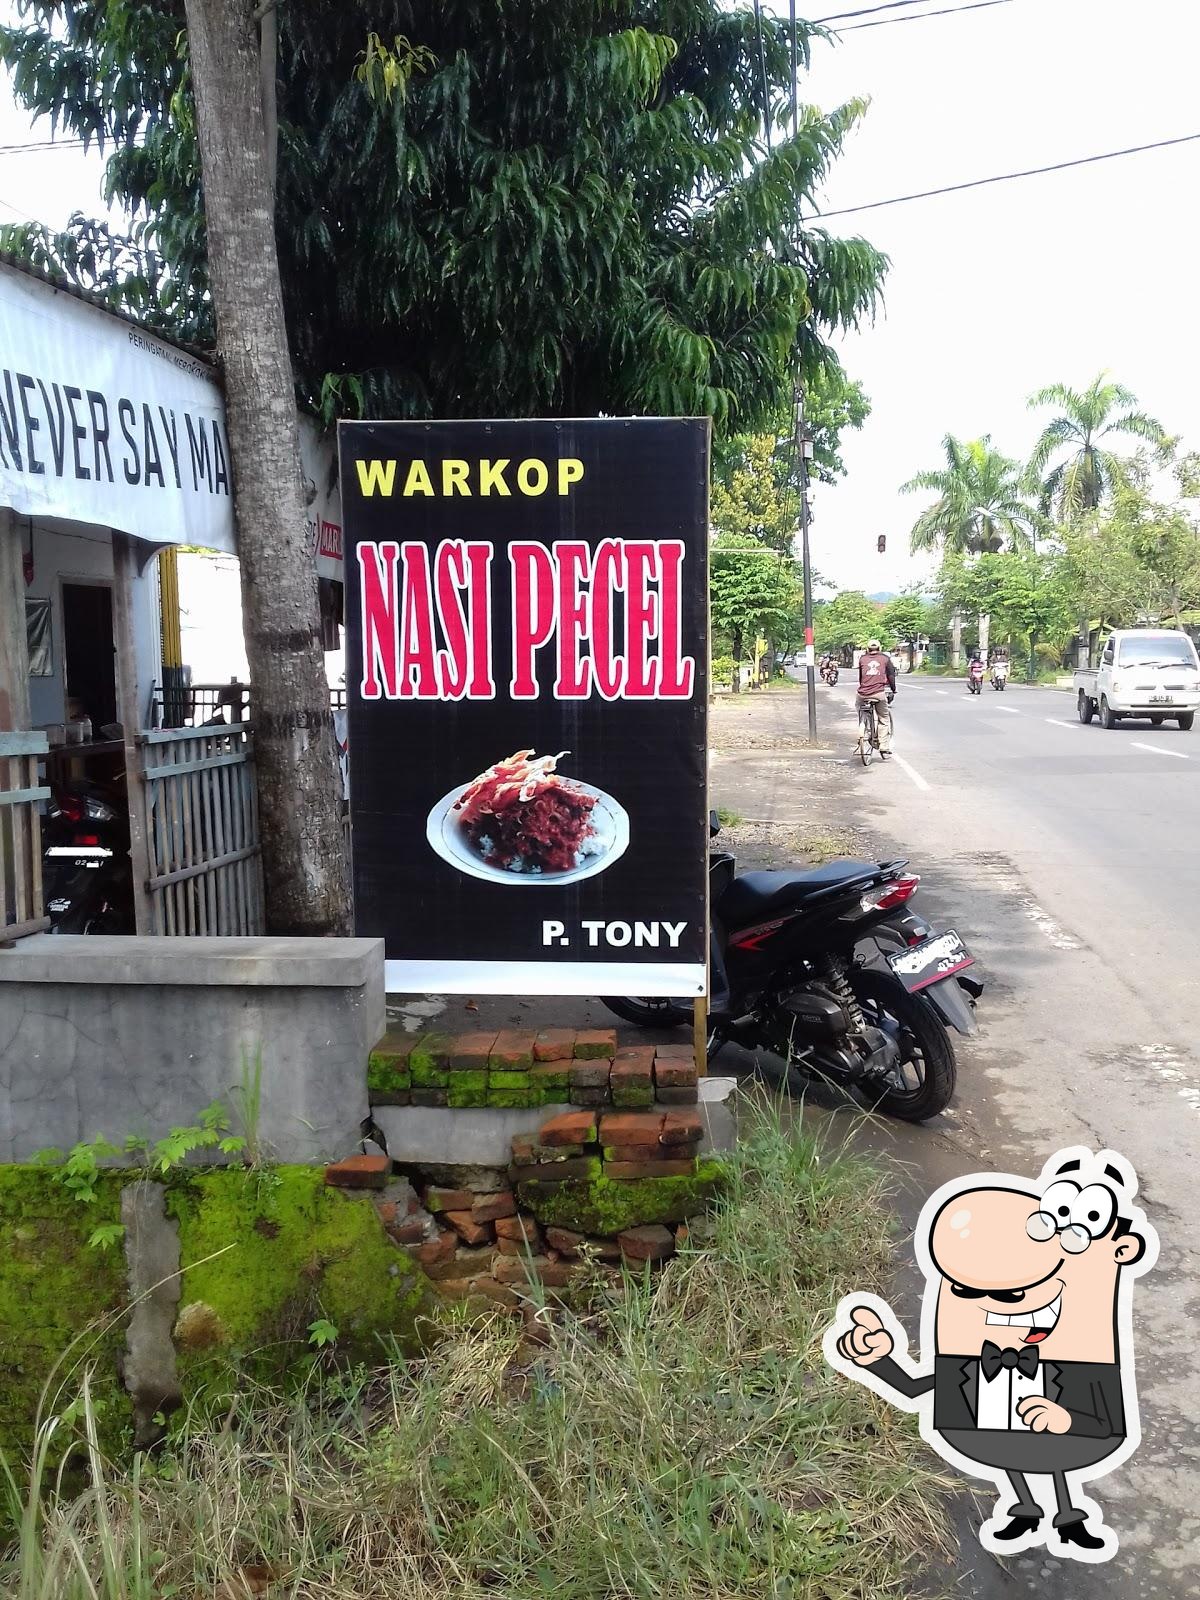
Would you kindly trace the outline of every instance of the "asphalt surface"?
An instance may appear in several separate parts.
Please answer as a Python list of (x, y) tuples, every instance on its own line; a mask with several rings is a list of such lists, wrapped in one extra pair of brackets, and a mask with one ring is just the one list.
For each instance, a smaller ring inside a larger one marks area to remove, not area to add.
[[(981, 1036), (961, 1046), (959, 1094), (948, 1123), (900, 1137), (901, 1148), (934, 1187), (957, 1160), (1034, 1174), (1055, 1148), (1078, 1143), (1123, 1151), (1140, 1175), (1141, 1199), (1161, 1236), (1160, 1262), (1135, 1288), (1134, 1317), (1143, 1442), (1134, 1459), (1091, 1489), (1122, 1538), (1118, 1558), (1102, 1567), (1078, 1565), (1036, 1552), (1002, 1563), (964, 1549), (975, 1570), (958, 1574), (965, 1592), (987, 1597), (1022, 1593), (1174, 1600), (1200, 1595), (1200, 1212), (1200, 1066), (1195, 1023), (1199, 977), (1193, 911), (1200, 882), (1200, 734), (1128, 723), (1110, 731), (1079, 725), (1070, 695), (1015, 685), (972, 698), (961, 681), (901, 677), (896, 704), (896, 761), (863, 771), (849, 750), (852, 689), (821, 690), (822, 719), (846, 765), (848, 807), (883, 845), (909, 857), (923, 880), (918, 903), (935, 922), (956, 927), (977, 953), (988, 988), (980, 1007)], [(787, 696), (793, 718), (803, 711), (800, 697)]]

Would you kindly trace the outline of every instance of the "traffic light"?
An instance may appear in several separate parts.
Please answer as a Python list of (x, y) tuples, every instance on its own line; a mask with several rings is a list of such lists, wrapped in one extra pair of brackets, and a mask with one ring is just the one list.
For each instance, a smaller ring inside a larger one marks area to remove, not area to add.
[(877, 546), (878, 553), (885, 553), (886, 549), (886, 535), (878, 535)]

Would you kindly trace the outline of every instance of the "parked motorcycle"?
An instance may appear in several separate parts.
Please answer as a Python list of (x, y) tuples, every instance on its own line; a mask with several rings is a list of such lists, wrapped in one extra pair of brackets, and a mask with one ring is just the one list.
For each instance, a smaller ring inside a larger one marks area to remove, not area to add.
[(51, 934), (123, 934), (135, 931), (130, 877), (128, 817), (105, 791), (87, 784), (55, 790), (43, 818), (43, 887)]
[[(728, 1041), (773, 1052), (804, 1074), (848, 1086), (878, 1110), (903, 1120), (922, 1121), (944, 1110), (954, 1091), (957, 1063), (947, 1027), (967, 1036), (977, 1031), (972, 1007), (983, 987), (966, 973), (974, 961), (956, 932), (937, 933), (909, 904), (921, 880), (901, 861), (836, 860), (815, 868), (737, 874), (734, 855), (716, 849), (710, 856), (711, 930), (710, 1059)], [(618, 1016), (640, 1026), (657, 1028), (690, 1022), (691, 1008), (677, 1000), (608, 997), (602, 1002)], [(714, 813), (709, 829), (714, 837), (719, 830)]]

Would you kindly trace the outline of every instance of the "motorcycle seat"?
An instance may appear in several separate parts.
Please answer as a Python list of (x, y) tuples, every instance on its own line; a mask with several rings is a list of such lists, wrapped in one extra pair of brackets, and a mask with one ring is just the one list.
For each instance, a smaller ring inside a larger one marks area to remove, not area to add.
[(720, 919), (731, 929), (743, 928), (751, 923), (810, 902), (848, 892), (852, 885), (861, 884), (864, 888), (880, 879), (880, 863), (841, 857), (814, 868), (750, 872), (736, 878), (719, 900)]

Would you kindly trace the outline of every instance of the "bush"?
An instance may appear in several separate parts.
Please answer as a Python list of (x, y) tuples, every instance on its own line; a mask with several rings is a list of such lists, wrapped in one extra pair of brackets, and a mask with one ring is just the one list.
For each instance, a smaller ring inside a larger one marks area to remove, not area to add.
[(723, 655), (712, 659), (711, 665), (711, 682), (714, 687), (719, 685), (728, 688), (732, 686), (736, 664), (732, 655)]
[(1056, 668), (1062, 665), (1062, 649), (1050, 643), (1037, 643), (1034, 648), (1034, 653), (1039, 669)]

